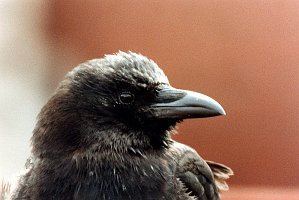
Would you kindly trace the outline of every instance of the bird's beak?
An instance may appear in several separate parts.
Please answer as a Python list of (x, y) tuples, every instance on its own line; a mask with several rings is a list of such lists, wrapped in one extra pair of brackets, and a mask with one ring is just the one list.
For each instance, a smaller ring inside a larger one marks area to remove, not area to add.
[(221, 115), (225, 115), (225, 111), (219, 103), (213, 99), (203, 94), (191, 91), (185, 90), (176, 89), (171, 87), (167, 87), (159, 91), (157, 95), (156, 102), (149, 107), (150, 114), (153, 118), (160, 119), (177, 119), (198, 118), (202, 118), (216, 116)]

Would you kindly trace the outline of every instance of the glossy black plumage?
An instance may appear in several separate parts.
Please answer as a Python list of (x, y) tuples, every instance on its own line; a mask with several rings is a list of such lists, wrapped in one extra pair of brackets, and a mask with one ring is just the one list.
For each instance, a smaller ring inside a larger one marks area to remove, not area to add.
[(186, 118), (208, 117), (225, 114), (221, 106), (215, 101), (204, 95), (189, 91), (172, 88), (162, 70), (151, 60), (139, 54), (120, 52), (114, 55), (108, 55), (101, 59), (94, 59), (81, 64), (69, 73), (57, 89), (55, 93), (41, 111), (32, 138), (32, 155), (28, 162), (28, 172), (20, 179), (18, 188), (14, 193), (13, 199), (109, 199), (113, 200), (124, 199), (176, 199), (180, 200), (199, 199), (219, 199), (219, 190), (226, 188), (225, 179), (232, 175), (232, 171), (225, 166), (211, 162), (205, 162), (192, 148), (176, 142), (170, 138), (170, 133), (174, 130), (176, 123)]

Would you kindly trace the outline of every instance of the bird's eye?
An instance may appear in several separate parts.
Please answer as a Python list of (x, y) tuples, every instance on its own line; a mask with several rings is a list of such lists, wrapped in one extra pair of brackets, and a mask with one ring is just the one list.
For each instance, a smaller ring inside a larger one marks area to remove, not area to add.
[(134, 100), (134, 95), (129, 92), (124, 92), (120, 94), (119, 99), (121, 103), (125, 104), (129, 104), (133, 102)]

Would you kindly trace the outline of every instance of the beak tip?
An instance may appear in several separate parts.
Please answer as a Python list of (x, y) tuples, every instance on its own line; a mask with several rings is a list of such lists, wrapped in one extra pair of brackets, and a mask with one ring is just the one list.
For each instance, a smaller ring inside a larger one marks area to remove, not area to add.
[(225, 116), (226, 114), (225, 110), (223, 108), (220, 104), (216, 103), (219, 105), (217, 107), (219, 108), (216, 109), (219, 115), (224, 115)]
[(226, 113), (223, 108), (222, 111), (221, 110), (220, 115), (224, 115), (225, 117)]

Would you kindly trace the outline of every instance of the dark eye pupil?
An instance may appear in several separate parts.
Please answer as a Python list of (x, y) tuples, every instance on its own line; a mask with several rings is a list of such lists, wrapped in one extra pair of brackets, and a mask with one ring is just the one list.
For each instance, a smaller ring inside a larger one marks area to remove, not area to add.
[(121, 103), (128, 104), (133, 102), (134, 101), (134, 97), (133, 94), (126, 92), (121, 94), (120, 94), (119, 98)]

